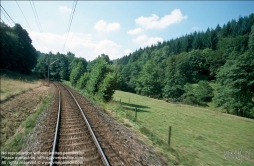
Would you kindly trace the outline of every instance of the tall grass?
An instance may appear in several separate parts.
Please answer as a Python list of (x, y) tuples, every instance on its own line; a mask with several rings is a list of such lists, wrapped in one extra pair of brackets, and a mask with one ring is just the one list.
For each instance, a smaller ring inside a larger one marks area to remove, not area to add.
[(0, 73), (1, 80), (0, 78), (1, 83), (0, 95), (1, 96), (0, 101), (1, 102), (5, 101), (14, 96), (22, 93), (28, 90), (33, 89), (40, 86), (42, 84), (40, 80), (39, 80), (33, 75), (24, 75), (9, 71), (3, 70), (1, 70), (1, 75)]

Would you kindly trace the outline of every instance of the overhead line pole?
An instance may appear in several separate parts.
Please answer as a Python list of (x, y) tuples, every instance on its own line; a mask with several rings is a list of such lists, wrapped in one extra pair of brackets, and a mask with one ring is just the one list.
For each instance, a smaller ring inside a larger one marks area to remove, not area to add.
[(60, 59), (57, 59), (51, 63), (49, 63), (49, 54), (48, 57), (48, 87), (49, 85), (49, 80), (50, 82), (49, 73), (49, 66), (59, 60)]

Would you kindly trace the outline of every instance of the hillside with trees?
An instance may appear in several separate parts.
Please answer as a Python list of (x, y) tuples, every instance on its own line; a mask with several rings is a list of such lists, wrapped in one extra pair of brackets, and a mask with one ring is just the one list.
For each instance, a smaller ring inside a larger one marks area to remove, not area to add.
[(20, 24), (15, 24), (15, 26), (11, 27), (10, 27), (2, 22), (0, 24), (0, 45), (1, 55), (0, 68), (15, 71), (20, 73), (27, 74), (31, 73), (31, 71), (35, 66), (37, 62), (37, 56), (38, 56), (35, 49), (32, 44), (32, 41), (28, 34), (26, 30), (22, 28)]
[(120, 77), (119, 89), (121, 90), (157, 98), (163, 98), (175, 102), (183, 102), (188, 104), (201, 105), (207, 105), (208, 102), (214, 102), (216, 106), (225, 109), (227, 113), (233, 114), (246, 117), (254, 117), (254, 60), (253, 40), (254, 34), (254, 14), (251, 14), (247, 17), (241, 17), (237, 20), (232, 20), (222, 26), (217, 25), (215, 29), (208, 28), (205, 32), (196, 32), (174, 39), (168, 41), (160, 42), (150, 47), (141, 48), (134, 52), (115, 61), (115, 65)]
[(95, 98), (106, 102), (111, 100), (115, 89), (135, 93), (146, 96), (163, 99), (173, 102), (182, 102), (188, 104), (206, 106), (211, 102), (224, 110), (228, 113), (250, 118), (254, 118), (254, 40), (254, 14), (251, 14), (247, 17), (241, 17), (237, 20), (232, 20), (222, 26), (217, 25), (215, 29), (209, 28), (204, 32), (194, 32), (175, 39), (158, 43), (149, 47), (141, 48), (132, 53), (114, 61), (110, 60), (108, 55), (102, 54), (92, 61), (88, 61), (83, 58), (77, 58), (74, 53), (67, 52), (67, 54), (55, 53), (43, 53), (36, 51), (26, 30), (17, 23), (14, 27), (10, 27), (1, 22), (1, 34), (0, 38), (1, 44), (1, 69), (5, 69), (27, 74), (32, 72), (36, 73), (39, 78), (47, 78), (49, 68), (49, 75), (51, 80), (69, 80), (72, 86), (81, 90), (82, 92)]

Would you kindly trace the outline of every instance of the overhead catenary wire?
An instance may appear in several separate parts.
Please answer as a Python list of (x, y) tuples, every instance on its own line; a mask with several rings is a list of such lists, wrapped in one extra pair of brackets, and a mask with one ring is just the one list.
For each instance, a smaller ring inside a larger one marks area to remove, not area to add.
[[(36, 22), (40, 32), (43, 33), (39, 19), (39, 17), (38, 17), (36, 9), (34, 3), (31, 3), (31, 1), (29, 1), (30, 3), (30, 5), (32, 9)], [(33, 1), (32, 0), (32, 2), (33, 2)]]
[[(13, 20), (8, 13), (3, 7), (4, 6), (0, 5), (4, 10), (5, 12), (12, 21), (15, 27), (16, 24)], [(24, 45), (26, 45), (27, 48), (32, 52), (33, 52), (26, 43), (22, 40), (21, 40)], [(26, 40), (27, 40), (26, 37), (24, 37), (23, 33), (20, 33), (21, 36)], [(8, 21), (9, 21), (6, 16), (4, 15)], [(31, 43), (29, 41), (26, 42)], [(3, 14), (5, 13), (3, 12), (2, 12)], [(1, 11), (2, 11), (2, 10), (1, 9)], [(11, 22), (9, 22), (9, 23), (10, 23)]]
[[(33, 13), (37, 23), (38, 29), (39, 27), (39, 32), (41, 33), (42, 37), (44, 40), (45, 42), (46, 40), (44, 37), (42, 27), (40, 23), (40, 22), (37, 12), (34, 2), (32, 0), (28, 1), (30, 2), (30, 5), (32, 9)], [(46, 45), (46, 43), (43, 44)]]
[(30, 25), (27, 20), (22, 10), (17, 1), (18, 0), (15, 0), (21, 12), (25, 19), (25, 20), (29, 27), (32, 32), (32, 27), (31, 29)]
[[(25, 20), (29, 27), (31, 31), (33, 31), (25, 16), (22, 10), (17, 1), (17, 0), (16, 1), (16, 2), (22, 14), (25, 19)], [(37, 38), (35, 38), (39, 45), (40, 45), (39, 40), (38, 42)]]
[[(0, 5), (5, 12), (12, 21), (15, 26), (15, 22), (13, 20), (6, 11), (1, 4)], [(6, 20), (10, 21), (8, 19)], [(6, 15), (5, 17), (7, 18)], [(2, 13), (4, 13), (3, 11)], [(1, 9), (1, 11), (2, 11), (2, 10)], [(9, 22), (9, 23), (10, 23), (11, 22)]]
[(69, 33), (72, 22), (76, 7), (77, 3), (77, 0), (73, 2), (72, 11), (72, 13), (71, 13), (68, 25), (67, 30), (67, 35), (65, 39), (65, 42), (63, 47), (62, 52), (64, 51), (67, 40)]
[[(1, 11), (2, 13), (6, 19), (9, 23), (10, 27), (11, 25), (11, 23), (7, 17), (4, 13), (4, 11), (3, 13), (1, 9)], [(3, 19), (1, 17), (1, 20), (5, 23)]]

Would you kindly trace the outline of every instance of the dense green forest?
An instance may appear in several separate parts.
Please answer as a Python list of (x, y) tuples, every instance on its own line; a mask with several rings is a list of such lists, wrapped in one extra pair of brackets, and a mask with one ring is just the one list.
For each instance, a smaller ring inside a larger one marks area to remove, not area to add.
[(229, 113), (247, 117), (254, 117), (253, 101), (254, 91), (254, 54), (253, 50), (254, 36), (254, 13), (247, 17), (239, 17), (238, 21), (234, 20), (230, 21), (222, 27), (218, 26), (214, 29), (209, 28), (204, 32), (196, 32), (168, 41), (160, 42), (150, 47), (142, 48), (128, 55), (116, 60), (115, 64), (117, 70), (120, 74), (120, 90), (126, 91), (157, 98), (165, 98), (172, 101), (183, 102), (189, 104), (207, 105), (207, 103), (212, 101), (218, 106), (223, 108)]
[(0, 68), (11, 70), (26, 74), (29, 74), (33, 68), (34, 68), (37, 62), (37, 58), (38, 54), (37, 54), (35, 49), (32, 44), (32, 41), (29, 36), (26, 30), (21, 27), (21, 25), (17, 24), (13, 27), (12, 28), (1, 22), (0, 25), (0, 45), (1, 55)]
[(110, 60), (108, 55), (102, 54), (92, 61), (88, 61), (83, 58), (77, 58), (74, 53), (67, 52), (67, 54), (53, 53), (42, 53), (34, 49), (31, 40), (26, 31), (18, 23), (12, 28), (1, 22), (1, 64), (0, 68), (11, 70), (23, 73), (29, 73), (32, 71), (37, 74), (39, 78), (47, 78), (49, 65), (50, 77), (51, 80), (69, 80), (72, 86), (79, 89), (83, 92), (103, 101), (111, 101), (115, 89), (117, 89), (174, 102), (182, 102), (187, 104), (207, 106), (208, 102), (212, 102), (218, 107), (220, 107), (228, 113), (251, 118), (254, 118), (254, 26), (254, 13), (246, 17), (239, 17), (239, 19), (230, 21), (221, 27), (218, 24), (214, 30), (209, 28), (204, 32), (196, 32), (174, 39), (158, 43), (149, 47), (141, 48), (132, 53), (114, 61)]

